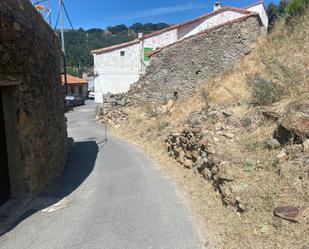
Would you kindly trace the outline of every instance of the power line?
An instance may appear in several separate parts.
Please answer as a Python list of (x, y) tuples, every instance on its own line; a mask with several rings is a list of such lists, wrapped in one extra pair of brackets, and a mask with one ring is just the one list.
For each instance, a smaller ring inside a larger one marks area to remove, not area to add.
[(61, 9), (59, 8), (57, 16), (56, 24), (55, 25), (54, 29), (55, 31), (57, 27), (59, 22), (60, 17)]
[[(60, 2), (63, 4), (61, 4), (65, 12), (67, 18), (72, 29), (75, 30), (70, 17), (69, 15), (66, 7), (63, 0)], [(61, 12), (61, 7), (59, 7), (59, 10), (57, 16), (56, 23), (54, 29), (55, 31), (59, 23)]]
[(75, 30), (73, 26), (70, 18), (65, 5), (63, 0), (62, 3), (62, 4), (66, 15), (72, 29)]
[(43, 0), (39, 1), (32, 3), (35, 5), (48, 1), (46, 0)]

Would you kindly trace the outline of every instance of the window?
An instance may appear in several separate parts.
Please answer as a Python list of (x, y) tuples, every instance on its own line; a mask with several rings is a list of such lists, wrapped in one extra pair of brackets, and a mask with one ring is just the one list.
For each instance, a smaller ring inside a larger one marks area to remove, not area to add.
[(83, 87), (81, 86), (79, 86), (79, 94), (82, 95), (83, 93)]
[(120, 51), (120, 56), (125, 56), (125, 51)]
[(74, 86), (71, 86), (71, 94), (74, 94)]
[(152, 49), (154, 48), (144, 48), (144, 61), (149, 61), (150, 60), (150, 56), (147, 55), (154, 50)]

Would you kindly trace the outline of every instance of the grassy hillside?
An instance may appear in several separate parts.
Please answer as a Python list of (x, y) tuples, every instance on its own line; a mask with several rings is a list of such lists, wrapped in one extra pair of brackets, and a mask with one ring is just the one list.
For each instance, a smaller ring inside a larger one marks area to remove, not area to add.
[[(272, 32), (258, 42), (251, 53), (237, 63), (232, 70), (205, 82), (198, 93), (183, 101), (171, 102), (163, 106), (137, 106), (120, 108), (125, 120), (112, 126), (113, 131), (132, 141), (152, 155), (164, 171), (175, 180), (191, 202), (197, 221), (200, 225), (204, 236), (206, 248), (286, 248), (293, 249), (306, 248), (309, 244), (308, 232), (309, 214), (309, 177), (309, 166), (308, 151), (305, 147), (306, 138), (301, 136), (298, 140), (293, 137), (287, 143), (279, 144), (273, 139), (279, 128), (280, 120), (286, 118), (292, 111), (307, 117), (309, 109), (309, 13), (307, 9), (302, 16), (278, 19)], [(185, 163), (175, 152), (171, 158), (168, 154), (169, 139), (174, 137), (184, 143), (187, 135), (194, 146), (203, 143), (211, 152), (208, 160), (216, 163), (209, 175), (186, 161), (193, 157), (197, 157), (198, 151), (185, 151)], [(274, 215), (276, 207), (289, 206), (299, 207), (299, 216), (296, 224)], [(199, 134), (208, 142), (198, 140)], [(231, 165), (222, 172), (224, 165)]]

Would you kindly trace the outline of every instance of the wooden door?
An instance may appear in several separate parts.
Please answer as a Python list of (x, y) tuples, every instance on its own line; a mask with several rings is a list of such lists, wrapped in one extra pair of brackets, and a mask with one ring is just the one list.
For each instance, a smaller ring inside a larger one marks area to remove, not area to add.
[(1, 205), (9, 199), (10, 195), (10, 191), (9, 172), (8, 165), (7, 150), (5, 134), (4, 114), (3, 112), (2, 91), (0, 86), (0, 205)]

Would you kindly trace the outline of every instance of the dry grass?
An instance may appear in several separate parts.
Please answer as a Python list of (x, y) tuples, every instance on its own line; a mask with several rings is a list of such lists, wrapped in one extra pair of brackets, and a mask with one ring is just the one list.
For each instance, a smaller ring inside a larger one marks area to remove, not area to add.
[[(235, 248), (266, 249), (281, 248), (298, 249), (305, 245), (309, 245), (309, 219), (304, 219), (298, 225), (282, 220), (274, 220), (273, 213), (273, 208), (278, 205), (290, 204), (295, 205), (309, 205), (309, 184), (301, 180), (297, 174), (297, 165), (292, 160), (278, 164), (277, 156), (281, 149), (273, 150), (265, 149), (262, 142), (271, 136), (276, 126), (274, 122), (264, 120), (256, 108), (250, 106), (251, 90), (246, 83), (247, 76), (258, 75), (283, 87), (285, 91), (280, 104), (284, 106), (292, 100), (304, 98), (309, 91), (309, 12), (291, 27), (286, 27), (283, 20), (278, 22), (277, 26), (272, 34), (260, 40), (252, 52), (236, 64), (233, 69), (206, 82), (199, 91), (192, 97), (176, 103), (172, 111), (165, 114), (160, 114), (157, 109), (146, 107), (126, 108), (129, 120), (113, 131), (131, 141), (147, 152), (158, 162), (158, 166), (174, 180), (190, 202), (197, 221), (200, 225), (205, 242), (207, 248), (223, 248), (230, 249)], [(238, 122), (235, 129), (236, 139), (221, 146), (218, 151), (221, 156), (230, 160), (237, 166), (237, 182), (246, 187), (241, 197), (246, 201), (250, 211), (241, 214), (237, 213), (234, 209), (224, 206), (219, 193), (214, 191), (213, 186), (193, 171), (183, 168), (167, 155), (164, 140), (166, 132), (181, 130), (186, 124), (186, 120), (189, 114), (209, 106), (227, 106), (233, 111), (233, 115)], [(244, 171), (244, 164), (247, 160), (257, 162), (256, 167), (252, 172)], [(259, 121), (253, 124), (247, 123), (247, 118), (255, 119)]]

